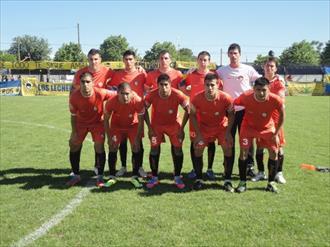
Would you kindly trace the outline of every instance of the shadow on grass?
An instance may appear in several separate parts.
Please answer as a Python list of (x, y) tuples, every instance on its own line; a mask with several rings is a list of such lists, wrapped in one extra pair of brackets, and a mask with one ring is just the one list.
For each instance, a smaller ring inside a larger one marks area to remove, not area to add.
[[(18, 188), (25, 190), (40, 189), (46, 186), (50, 189), (56, 189), (63, 190), (71, 188), (65, 185), (69, 178), (70, 169), (47, 169), (26, 167), (24, 168), (13, 168), (5, 170), (0, 170), (0, 185), (22, 185)], [(161, 195), (165, 193), (184, 193), (191, 192), (194, 180), (188, 178), (188, 173), (182, 173), (183, 179), (186, 186), (184, 189), (179, 189), (174, 185), (173, 178), (173, 173), (167, 172), (160, 172), (159, 176), (160, 184), (152, 189), (146, 188), (147, 179), (141, 179), (144, 188), (140, 189), (139, 195), (144, 196), (154, 196)], [(101, 193), (123, 190), (136, 190), (134, 187), (129, 180), (133, 173), (127, 172), (123, 178), (119, 178), (116, 184), (109, 188), (92, 188), (90, 192)], [(74, 187), (90, 187), (95, 186), (96, 181), (94, 172), (90, 170), (81, 170), (80, 175), (82, 180)], [(212, 181), (208, 181), (204, 173), (203, 177), (206, 182), (203, 190), (212, 189), (218, 190), (223, 188), (223, 179), (221, 174), (216, 174), (216, 180)], [(237, 176), (233, 175), (233, 180), (238, 180)], [(105, 173), (106, 177), (108, 174), (106, 171)]]
[[(5, 170), (0, 170), (0, 185), (10, 185), (21, 184), (20, 188), (26, 190), (36, 189), (40, 189), (47, 186), (51, 189), (58, 189), (62, 190), (69, 188), (65, 184), (68, 180), (71, 169), (51, 169), (31, 168), (27, 167), (25, 168), (13, 168)], [(93, 175), (95, 174), (91, 171), (82, 170), (80, 173), (82, 180), (77, 186), (82, 187), (86, 187), (88, 182)]]

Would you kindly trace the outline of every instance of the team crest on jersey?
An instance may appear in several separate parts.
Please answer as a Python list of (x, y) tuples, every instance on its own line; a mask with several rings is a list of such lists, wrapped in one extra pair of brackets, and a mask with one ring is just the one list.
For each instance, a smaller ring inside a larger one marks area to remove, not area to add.
[(218, 112), (215, 112), (214, 115), (217, 116), (221, 113)]
[(97, 84), (100, 88), (101, 86), (102, 88), (103, 84), (102, 82), (98, 82)]
[(98, 110), (96, 106), (94, 106), (93, 110), (96, 111)]
[(140, 83), (137, 81), (134, 82), (135, 86), (136, 86)]
[(263, 112), (262, 115), (262, 117), (267, 117), (267, 113)]
[(169, 109), (168, 113), (171, 114), (173, 114), (173, 110), (171, 109)]
[(133, 117), (133, 114), (129, 114), (128, 117), (131, 118)]

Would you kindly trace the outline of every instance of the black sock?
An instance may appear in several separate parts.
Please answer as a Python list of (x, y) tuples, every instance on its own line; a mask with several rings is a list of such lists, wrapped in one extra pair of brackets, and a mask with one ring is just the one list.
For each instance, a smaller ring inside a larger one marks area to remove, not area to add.
[(282, 172), (284, 159), (284, 154), (278, 154), (278, 167), (277, 171), (280, 172)]
[(263, 160), (264, 156), (264, 152), (263, 151), (259, 153), (257, 150), (256, 156), (256, 160), (259, 173), (260, 172), (264, 172), (264, 164)]
[(132, 156), (133, 170), (133, 174), (131, 175), (136, 176), (140, 175), (138, 174), (139, 166), (139, 159), (141, 155), (140, 156), (140, 151), (138, 152), (132, 152)]
[(233, 156), (224, 156), (224, 162), (225, 172), (224, 170), (225, 176), (225, 180), (231, 180), (232, 170), (233, 170), (234, 158)]
[(195, 158), (194, 147), (193, 142), (191, 142), (190, 149), (190, 154), (193, 167), (194, 171), (195, 170), (195, 166), (196, 166), (195, 162), (196, 162)]
[(143, 165), (144, 150), (143, 144), (141, 139), (140, 145), (141, 149), (140, 148), (140, 152), (139, 163), (140, 161), (139, 166), (140, 167), (144, 166)]
[(215, 155), (215, 142), (212, 142), (208, 144), (208, 169), (212, 169)]
[(80, 174), (79, 173), (80, 167), (80, 161), (81, 151), (82, 147), (80, 147), (80, 149), (78, 151), (74, 152), (70, 152), (69, 157), (72, 170), (72, 172), (76, 175)]
[(98, 175), (103, 175), (104, 171), (105, 163), (106, 160), (106, 156), (105, 152), (101, 153), (96, 153), (95, 151), (95, 163), (98, 170)]
[(110, 176), (115, 176), (116, 170), (117, 155), (117, 151), (115, 152), (109, 152), (108, 162), (110, 174)]
[(245, 181), (247, 180), (246, 177), (247, 164), (247, 160), (243, 160), (239, 159), (239, 173), (240, 179), (241, 181)]
[(183, 156), (182, 149), (181, 152), (182, 155), (176, 155), (175, 151), (174, 150), (174, 146), (171, 146), (172, 160), (173, 158), (174, 168), (174, 175), (176, 176), (180, 176), (183, 164), (183, 158), (184, 158)]
[(277, 162), (278, 164), (277, 160), (268, 159), (268, 170), (269, 174), (268, 178), (268, 182), (271, 182), (275, 180), (275, 178), (277, 171)]
[(125, 141), (124, 139), (120, 144), (119, 148), (121, 163), (123, 167), (126, 167), (127, 165), (127, 140), (125, 137)]
[(158, 176), (158, 172), (159, 160), (160, 155), (159, 153), (155, 155), (150, 154), (149, 156), (150, 168), (152, 172), (152, 176)]
[(202, 175), (203, 163), (203, 156), (199, 157), (196, 157), (195, 155), (195, 168), (194, 168), (196, 175), (196, 179), (202, 179)]

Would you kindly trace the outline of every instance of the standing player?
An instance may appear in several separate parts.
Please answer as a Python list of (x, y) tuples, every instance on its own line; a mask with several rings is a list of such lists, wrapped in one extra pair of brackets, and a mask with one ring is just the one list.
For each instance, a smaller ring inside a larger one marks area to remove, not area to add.
[[(256, 71), (253, 67), (240, 63), (241, 49), (239, 45), (234, 43), (229, 46), (228, 51), (228, 56), (230, 60), (230, 64), (224, 67), (220, 67), (217, 71), (220, 78), (223, 82), (223, 91), (227, 93), (234, 99), (235, 99), (245, 91), (251, 89), (254, 81), (261, 76)], [(244, 114), (244, 107), (240, 106), (235, 106), (235, 117), (233, 126), (231, 132), (233, 137), (234, 143), (237, 128), (239, 132), (241, 124)], [(248, 168), (247, 172), (249, 176), (254, 177), (253, 164), (254, 166), (253, 155), (253, 145), (251, 145), (250, 153), (248, 156)], [(232, 148), (233, 157), (235, 155), (235, 142)]]
[[(190, 101), (192, 101), (196, 95), (200, 92), (204, 90), (204, 82), (205, 76), (209, 73), (216, 73), (211, 71), (210, 71), (208, 67), (210, 63), (210, 59), (211, 57), (208, 51), (203, 51), (198, 54), (197, 60), (198, 68), (191, 73), (187, 75), (186, 82), (186, 90), (190, 96)], [(215, 153), (215, 142), (209, 142), (208, 147), (208, 168), (206, 174), (209, 179), (214, 180), (215, 176), (213, 170), (212, 170)], [(193, 142), (192, 140), (196, 137), (196, 133), (190, 121), (190, 137), (191, 141), (190, 151), (192, 162), (194, 162), (194, 153)], [(189, 173), (189, 178), (195, 178), (196, 176), (194, 169)], [(222, 83), (220, 79), (218, 84), (221, 89), (222, 87)], [(194, 168), (194, 163), (193, 166)]]
[(156, 70), (150, 71), (147, 76), (147, 80), (146, 82), (147, 86), (153, 89), (157, 88), (157, 79), (160, 74), (165, 73), (170, 77), (171, 83), (171, 87), (177, 89), (178, 89), (183, 77), (181, 72), (172, 68), (171, 65), (171, 57), (169, 52), (165, 50), (164, 50), (160, 52), (159, 57), (159, 68)]
[[(267, 148), (269, 153), (268, 166), (269, 173), (266, 191), (277, 192), (277, 189), (274, 181), (277, 170), (277, 155), (279, 144), (279, 139), (278, 135), (282, 127), (284, 120), (283, 100), (278, 96), (269, 92), (269, 82), (267, 78), (261, 77), (256, 80), (252, 90), (247, 91), (234, 100), (234, 105), (245, 106), (245, 112), (240, 133), (240, 149), (239, 168), (240, 182), (235, 192), (241, 193), (246, 191), (246, 177), (247, 159), (248, 151), (253, 139), (256, 138), (257, 148)], [(275, 111), (277, 111), (279, 116), (278, 122), (276, 126), (272, 117)]]
[[(216, 139), (221, 146), (224, 154), (225, 176), (225, 191), (234, 192), (231, 182), (231, 178), (233, 158), (231, 151), (231, 146), (233, 141), (230, 132), (230, 128), (233, 122), (234, 113), (231, 96), (219, 90), (219, 82), (216, 74), (208, 74), (205, 76), (204, 91), (198, 93), (191, 101), (190, 120), (194, 128), (196, 135), (193, 140), (194, 156), (194, 161), (193, 163), (196, 174), (196, 179), (193, 188), (197, 190), (202, 189), (203, 185), (202, 179), (203, 157), (204, 148), (210, 143), (214, 143)], [(229, 128), (228, 126), (228, 120), (226, 116), (228, 114), (229, 122)]]
[(124, 82), (118, 85), (117, 96), (113, 97), (112, 99), (108, 100), (105, 106), (104, 119), (105, 130), (107, 135), (109, 148), (109, 155), (108, 160), (110, 172), (110, 178), (104, 185), (105, 187), (109, 187), (116, 183), (116, 176), (115, 178), (116, 169), (117, 153), (119, 146), (123, 139), (128, 138), (130, 142), (132, 151), (133, 174), (131, 182), (136, 188), (141, 188), (142, 185), (138, 178), (138, 172), (142, 162), (142, 156), (141, 147), (145, 109), (143, 101), (131, 88), (130, 83)]
[[(123, 62), (125, 66), (125, 69), (117, 71), (115, 71), (114, 76), (108, 84), (108, 88), (117, 88), (120, 83), (124, 82), (128, 82), (130, 85), (132, 90), (137, 93), (138, 96), (142, 98), (144, 97), (146, 77), (146, 74), (136, 68), (136, 55), (134, 51), (130, 50), (126, 50), (123, 54)], [(122, 166), (116, 174), (117, 177), (123, 176), (127, 170), (127, 166), (126, 162), (127, 158), (127, 140), (125, 137), (120, 145), (120, 154)], [(139, 173), (141, 177), (146, 177), (147, 175), (144, 170), (142, 166), (139, 169)], [(142, 153), (142, 157), (144, 149), (141, 143)]]
[(82, 144), (88, 132), (91, 132), (94, 144), (95, 154), (95, 162), (98, 174), (97, 182), (97, 186), (103, 186), (103, 175), (106, 157), (104, 149), (104, 139), (103, 114), (103, 101), (110, 99), (113, 93), (107, 90), (93, 87), (93, 77), (90, 73), (86, 72), (80, 75), (80, 83), (79, 90), (75, 90), (70, 96), (71, 125), (72, 129), (71, 136), (69, 141), (70, 151), (70, 161), (73, 174), (71, 178), (66, 185), (73, 186), (81, 180), (79, 173), (80, 159)]
[(88, 61), (89, 65), (77, 71), (74, 77), (72, 87), (75, 89), (79, 88), (80, 84), (80, 77), (82, 73), (88, 72), (92, 75), (94, 84), (94, 87), (102, 88), (106, 88), (107, 82), (113, 75), (114, 71), (109, 68), (106, 67), (101, 64), (102, 60), (101, 58), (100, 51), (96, 49), (91, 49), (88, 53)]
[[(101, 58), (100, 51), (97, 49), (91, 49), (88, 53), (88, 63), (89, 65), (77, 71), (74, 77), (72, 87), (70, 94), (76, 89), (79, 89), (80, 85), (80, 77), (82, 74), (87, 72), (91, 74), (93, 79), (93, 83), (94, 87), (101, 88), (106, 88), (107, 82), (108, 81), (110, 80), (114, 73), (114, 71), (109, 68), (106, 67), (101, 64), (102, 60)], [(98, 172), (97, 174), (98, 168), (96, 163), (94, 169), (94, 170), (97, 176)]]
[[(164, 134), (168, 135), (171, 143), (171, 152), (174, 165), (174, 183), (179, 189), (183, 189), (185, 186), (181, 178), (181, 173), (183, 162), (183, 156), (182, 145), (184, 137), (184, 128), (188, 119), (189, 103), (189, 99), (180, 91), (171, 87), (170, 77), (166, 74), (160, 74), (157, 80), (158, 88), (151, 91), (145, 98), (145, 104), (147, 108), (152, 106), (152, 111), (151, 124), (149, 118), (148, 111), (146, 111), (146, 121), (149, 131), (149, 136), (151, 144), (151, 149), (149, 157), (151, 172), (152, 170), (152, 178), (148, 181), (147, 186), (148, 188), (152, 188), (159, 184), (158, 175), (158, 171), (160, 152), (160, 147)], [(185, 111), (185, 115), (182, 124), (178, 113), (178, 108), (179, 104)]]
[[(281, 97), (284, 103), (285, 97), (285, 86), (284, 79), (277, 74), (276, 75), (278, 63), (276, 57), (269, 57), (264, 65), (264, 70), (265, 76), (269, 81), (269, 88), (270, 92), (275, 94)], [(282, 184), (287, 183), (283, 175), (282, 170), (284, 158), (284, 152), (283, 147), (285, 144), (284, 131), (281, 127), (279, 134), (280, 146), (278, 156), (278, 169), (277, 173), (275, 177), (275, 181)], [(256, 158), (258, 169), (258, 173), (255, 177), (250, 180), (257, 181), (267, 179), (264, 171), (263, 154), (264, 154), (263, 149), (257, 149), (256, 154)], [(279, 121), (279, 114), (276, 110), (272, 117), (275, 123), (275, 126), (277, 126)]]

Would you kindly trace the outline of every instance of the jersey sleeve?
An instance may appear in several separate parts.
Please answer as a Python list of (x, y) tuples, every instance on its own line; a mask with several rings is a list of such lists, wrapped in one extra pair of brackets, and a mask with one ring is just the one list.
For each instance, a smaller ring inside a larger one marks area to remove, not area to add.
[(72, 116), (76, 116), (78, 111), (78, 108), (77, 108), (74, 100), (72, 96), (74, 95), (71, 95), (69, 101), (69, 109)]
[(186, 108), (189, 104), (189, 99), (183, 92), (179, 91), (178, 90), (178, 94), (179, 104), (180, 104), (182, 108)]
[(104, 108), (104, 113), (107, 114), (113, 111), (113, 109), (114, 101), (112, 97), (111, 99), (107, 100)]
[(236, 98), (233, 102), (234, 105), (244, 106), (244, 99), (245, 95), (243, 94), (240, 95), (240, 96)]
[(136, 111), (138, 115), (144, 115), (145, 113), (145, 108), (143, 99), (142, 99), (139, 97), (137, 97), (135, 103)]

